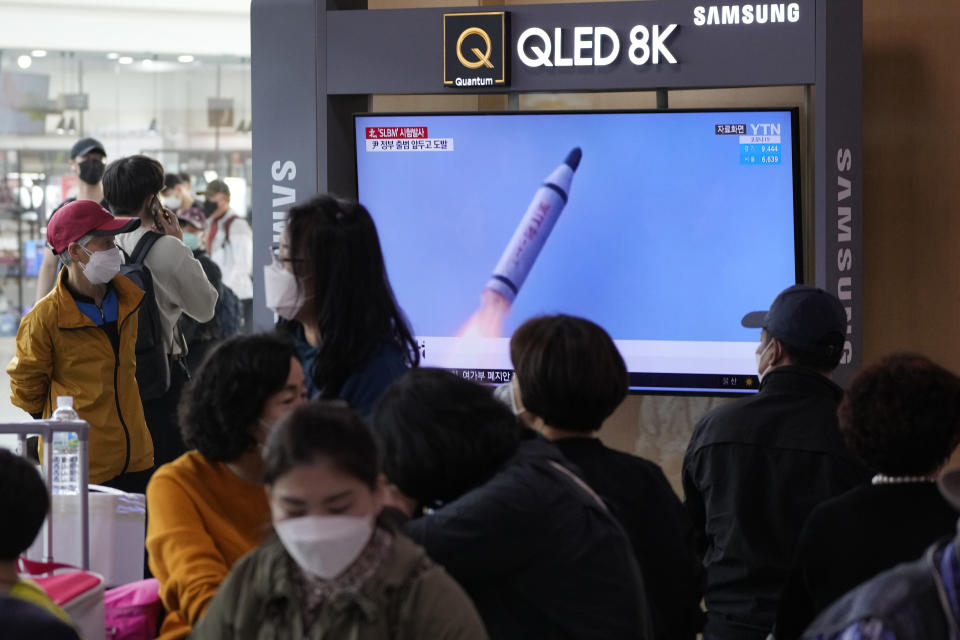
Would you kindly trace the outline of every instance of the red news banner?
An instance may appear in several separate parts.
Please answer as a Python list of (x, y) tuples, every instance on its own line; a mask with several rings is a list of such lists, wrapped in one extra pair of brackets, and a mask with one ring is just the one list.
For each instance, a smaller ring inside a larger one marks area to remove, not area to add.
[(428, 151), (454, 151), (454, 138), (429, 138), (427, 127), (415, 127), (365, 127), (365, 134), (366, 152)]

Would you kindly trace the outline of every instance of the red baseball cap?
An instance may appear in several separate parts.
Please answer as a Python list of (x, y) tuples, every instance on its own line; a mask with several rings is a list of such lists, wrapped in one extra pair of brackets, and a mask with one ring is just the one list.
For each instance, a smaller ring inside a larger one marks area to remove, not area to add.
[(56, 255), (65, 251), (70, 243), (76, 241), (86, 235), (110, 236), (131, 231), (139, 227), (140, 219), (115, 217), (97, 202), (90, 200), (77, 200), (65, 205), (55, 212), (47, 226), (47, 242)]

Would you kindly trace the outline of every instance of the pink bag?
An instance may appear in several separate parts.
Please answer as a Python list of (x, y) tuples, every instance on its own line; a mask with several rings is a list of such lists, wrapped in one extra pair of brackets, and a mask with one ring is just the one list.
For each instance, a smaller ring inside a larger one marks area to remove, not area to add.
[(45, 563), (31, 561), (25, 558), (19, 558), (19, 573), (30, 576), (70, 618), (81, 636), (88, 640), (105, 640), (104, 631), (104, 581), (101, 575), (59, 563)]
[(147, 579), (120, 586), (106, 591), (104, 598), (105, 606), (106, 640), (153, 640), (157, 635), (158, 625), (163, 609), (159, 594), (159, 582), (155, 579)]

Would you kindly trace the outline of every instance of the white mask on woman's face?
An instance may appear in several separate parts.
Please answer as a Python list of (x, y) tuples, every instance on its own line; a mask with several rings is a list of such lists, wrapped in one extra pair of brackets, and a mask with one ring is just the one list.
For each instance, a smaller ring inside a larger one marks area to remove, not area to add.
[(275, 262), (264, 267), (264, 281), (266, 305), (281, 317), (290, 320), (294, 320), (304, 305), (305, 297), (295, 275)]
[(122, 264), (122, 257), (119, 248), (115, 246), (110, 249), (95, 252), (91, 252), (84, 247), (80, 248), (89, 255), (88, 263), (82, 265), (82, 270), (84, 275), (91, 284), (104, 284), (111, 281), (120, 271)]
[(344, 572), (359, 556), (371, 538), (375, 525), (374, 515), (358, 516), (336, 515), (314, 515), (280, 521), (274, 524), (274, 528), (284, 547), (289, 554), (303, 570), (324, 579), (332, 579)]

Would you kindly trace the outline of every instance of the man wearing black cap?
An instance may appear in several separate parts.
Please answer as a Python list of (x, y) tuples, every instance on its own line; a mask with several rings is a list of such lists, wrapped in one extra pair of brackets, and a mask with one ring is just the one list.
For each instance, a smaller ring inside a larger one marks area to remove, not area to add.
[[(107, 206), (103, 193), (102, 178), (105, 168), (106, 153), (104, 147), (97, 139), (87, 137), (77, 141), (71, 149), (69, 164), (73, 172), (78, 176), (77, 195), (62, 202), (53, 211), (50, 217), (66, 204), (78, 200), (91, 200)], [(57, 257), (49, 250), (44, 253), (44, 257), (38, 273), (36, 300), (38, 301), (50, 292), (54, 285), (57, 269)]]
[(761, 382), (758, 394), (725, 404), (706, 415), (695, 428), (682, 465), (686, 505), (700, 539), (700, 552), (707, 575), (705, 597), (708, 618), (704, 633), (705, 640), (764, 640), (774, 625), (781, 590), (788, 574), (802, 525), (814, 506), (868, 481), (867, 472), (845, 447), (838, 429), (836, 411), (844, 391), (829, 379), (841, 360), (847, 317), (838, 299), (821, 289), (798, 284), (780, 293), (767, 312), (753, 312), (744, 317), (742, 326), (762, 329), (756, 360)]

